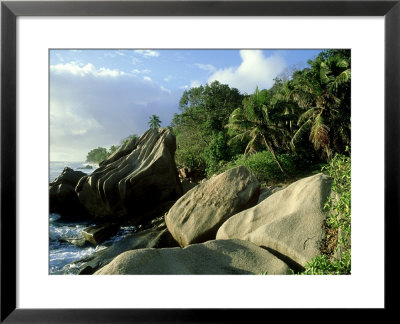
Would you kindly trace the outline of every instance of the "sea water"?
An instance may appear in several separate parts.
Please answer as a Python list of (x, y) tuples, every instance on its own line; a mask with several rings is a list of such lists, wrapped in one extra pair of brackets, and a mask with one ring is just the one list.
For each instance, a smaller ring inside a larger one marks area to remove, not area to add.
[[(60, 220), (60, 215), (52, 212), (49, 216), (49, 274), (71, 274), (75, 273), (69, 264), (74, 261), (84, 258), (95, 252), (105, 248), (123, 237), (128, 232), (132, 230), (132, 228), (123, 228), (114, 236), (96, 247), (89, 244), (81, 247), (72, 244), (65, 240), (72, 239), (79, 239), (83, 238), (81, 230), (94, 224), (87, 222), (65, 222)], [(82, 162), (57, 162), (50, 162), (49, 177), (49, 182), (51, 182), (61, 174), (65, 167), (68, 167), (76, 171), (81, 171), (90, 174), (98, 167), (95, 165), (90, 169), (84, 168), (89, 164)]]
[[(92, 224), (86, 223), (70, 223), (60, 221), (60, 215), (53, 213), (49, 215), (49, 274), (61, 273), (65, 272), (60, 270), (67, 264), (71, 262), (82, 258), (95, 252), (96, 248), (91, 246), (79, 247), (64, 240), (69, 239), (77, 239), (82, 238), (82, 229)], [(68, 167), (74, 170), (83, 172), (89, 174), (95, 170), (97, 166), (92, 166), (92, 169), (85, 168), (88, 164), (81, 162), (75, 162), (51, 161), (49, 167), (49, 182), (51, 182), (61, 174), (65, 167)]]

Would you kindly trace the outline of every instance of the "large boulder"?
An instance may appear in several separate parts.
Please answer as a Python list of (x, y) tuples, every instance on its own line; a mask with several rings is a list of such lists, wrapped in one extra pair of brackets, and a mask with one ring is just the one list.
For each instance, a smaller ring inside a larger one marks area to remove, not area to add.
[(174, 204), (166, 216), (166, 223), (169, 230), (182, 247), (195, 243), (201, 243), (215, 238), (218, 228), (231, 216), (247, 208), (254, 206), (257, 202), (260, 190), (260, 184), (253, 174), (245, 166), (240, 166), (213, 177), (207, 181), (198, 185), (189, 191)]
[(135, 137), (128, 141), (124, 144), (120, 146), (105, 160), (99, 163), (99, 166), (105, 166), (120, 159), (120, 158), (130, 154), (131, 152), (137, 148), (138, 141), (139, 139)]
[(266, 250), (259, 247), (247, 241), (235, 240), (215, 240), (200, 244), (194, 244), (185, 248), (145, 249), (135, 250), (126, 252), (120, 255), (107, 265), (93, 274), (100, 275), (107, 275), (114, 274), (119, 275), (132, 274), (206, 274), (210, 275), (223, 274), (291, 274), (290, 269), (288, 265)]
[(73, 220), (80, 218), (84, 215), (86, 215), (86, 211), (80, 202), (76, 193), (75, 188), (80, 179), (86, 175), (86, 173), (79, 171), (75, 171), (69, 167), (65, 167), (61, 174), (49, 185), (49, 205), (50, 213), (56, 213), (61, 215), (62, 219)]
[(321, 173), (316, 175), (302, 179), (273, 194), (254, 207), (232, 216), (218, 229), (217, 239), (229, 239), (236, 238), (250, 241), (279, 255), (284, 259), (294, 263), (301, 268), (314, 257), (321, 254), (319, 245), (325, 236), (324, 223), (327, 213), (324, 209), (324, 205), (331, 194), (331, 179)]
[(114, 220), (123, 218), (127, 216), (137, 218), (143, 217), (143, 213), (167, 201), (178, 199), (182, 193), (182, 188), (179, 180), (174, 158), (176, 147), (175, 137), (168, 129), (151, 129), (144, 133), (138, 140), (134, 139), (129, 142), (109, 159), (101, 163), (101, 166), (90, 175), (81, 179), (76, 188), (79, 199), (93, 217), (101, 219), (110, 218)]

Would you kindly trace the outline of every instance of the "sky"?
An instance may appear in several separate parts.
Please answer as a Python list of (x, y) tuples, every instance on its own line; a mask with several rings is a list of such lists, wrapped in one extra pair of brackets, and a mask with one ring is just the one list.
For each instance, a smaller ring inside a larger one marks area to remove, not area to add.
[(160, 117), (162, 128), (169, 125), (175, 113), (179, 113), (178, 104), (184, 91), (217, 80), (221, 83), (237, 89), (244, 94), (252, 94), (257, 86), (261, 89), (269, 89), (273, 84), (273, 79), (278, 76), (288, 76), (294, 68), (300, 69), (307, 66), (307, 61), (316, 57), (321, 50), (217, 50), (113, 49), (54, 49), (49, 51), (50, 149), (50, 161), (85, 161), (87, 153), (93, 148), (119, 145), (121, 140), (132, 134), (142, 135), (148, 128), (148, 120), (153, 114)]

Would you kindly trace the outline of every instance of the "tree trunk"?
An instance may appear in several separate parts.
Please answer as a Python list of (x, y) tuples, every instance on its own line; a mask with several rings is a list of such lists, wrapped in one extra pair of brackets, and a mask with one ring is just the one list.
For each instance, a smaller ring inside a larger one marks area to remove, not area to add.
[(268, 149), (271, 153), (275, 161), (283, 174), (287, 177), (289, 177), (289, 176), (283, 168), (275, 153), (273, 148), (266, 139), (264, 135), (263, 136), (264, 142)]

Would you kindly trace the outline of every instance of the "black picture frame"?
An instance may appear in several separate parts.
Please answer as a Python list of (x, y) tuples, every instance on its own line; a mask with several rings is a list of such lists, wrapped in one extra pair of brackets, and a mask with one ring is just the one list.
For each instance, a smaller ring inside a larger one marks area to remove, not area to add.
[(1, 243), (1, 322), (10, 323), (114, 323), (144, 323), (153, 322), (162, 323), (237, 322), (244, 316), (255, 319), (265, 316), (265, 309), (20, 309), (16, 308), (16, 244), (17, 240), (16, 225), (16, 166), (17, 162), (16, 87), (16, 19), (20, 16), (383, 16), (385, 21), (385, 157), (384, 188), (385, 232), (385, 311), (393, 310), (397, 305), (395, 295), (399, 282), (393, 259), (398, 255), (397, 244), (393, 241), (399, 237), (400, 219), (399, 171), (400, 85), (400, 0), (386, 1), (266, 1), (260, 1), (55, 1), (1, 1)]

